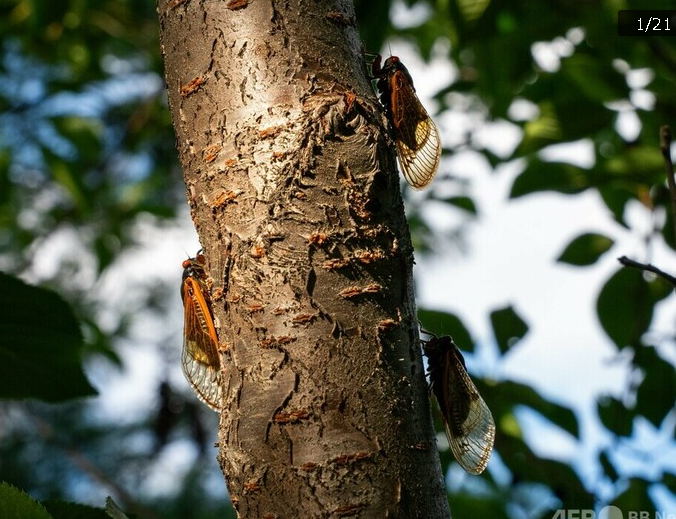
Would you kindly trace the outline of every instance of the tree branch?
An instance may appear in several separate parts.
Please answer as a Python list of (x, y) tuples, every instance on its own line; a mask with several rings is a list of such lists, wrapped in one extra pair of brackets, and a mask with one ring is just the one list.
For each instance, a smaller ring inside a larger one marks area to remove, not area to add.
[(651, 264), (645, 264), (638, 262), (626, 257), (627, 256), (623, 256), (617, 259), (623, 266), (628, 267), (634, 268), (645, 271), (653, 273), (660, 277), (669, 283), (676, 288), (676, 277), (666, 273), (660, 269), (656, 267)]

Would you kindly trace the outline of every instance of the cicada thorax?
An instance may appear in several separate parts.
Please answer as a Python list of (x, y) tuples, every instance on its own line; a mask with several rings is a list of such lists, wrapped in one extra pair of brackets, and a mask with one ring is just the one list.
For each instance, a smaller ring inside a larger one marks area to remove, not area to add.
[(435, 337), (423, 343), (424, 352), (428, 359), (431, 388), (440, 408), (447, 437), (455, 458), (464, 469), (473, 474), (480, 474), (485, 469), (492, 451), (495, 434), (495, 425), (490, 411), (467, 373), (463, 355), (449, 336)]
[(468, 390), (466, 382), (458, 369), (458, 361), (464, 368), (464, 359), (458, 350), (452, 346), (448, 347), (441, 339), (432, 338), (423, 348), (428, 356), (431, 388), (440, 407), (448, 418), (447, 423), (455, 437), (465, 434), (462, 425), (469, 414), (470, 402), (467, 398), (453, 397), (453, 395), (464, 395), (471, 394)]
[(377, 56), (372, 65), (372, 75), (379, 80), (376, 85), (380, 94), (380, 100), (383, 105), (392, 128), (402, 171), (408, 183), (415, 188), (422, 188), (430, 183), (437, 171), (441, 155), (441, 145), (438, 130), (417, 96), (411, 75), (396, 55), (387, 58), (381, 68), (381, 56)]
[(182, 355), (182, 364), (184, 375), (200, 400), (216, 411), (221, 408), (220, 360), (218, 336), (214, 324), (212, 305), (205, 267), (205, 258), (199, 253), (195, 258), (186, 259), (183, 263), (183, 275), (181, 291), (184, 307), (184, 335)]
[(417, 145), (415, 138), (415, 128), (419, 122), (429, 117), (425, 110), (417, 110), (419, 103), (413, 103), (409, 110), (405, 110), (404, 101), (408, 96), (403, 92), (408, 89), (415, 95), (415, 89), (412, 78), (408, 70), (395, 55), (385, 60), (377, 86), (380, 92), (380, 101), (386, 109), (387, 116), (391, 124), (397, 131), (402, 141), (413, 150)]

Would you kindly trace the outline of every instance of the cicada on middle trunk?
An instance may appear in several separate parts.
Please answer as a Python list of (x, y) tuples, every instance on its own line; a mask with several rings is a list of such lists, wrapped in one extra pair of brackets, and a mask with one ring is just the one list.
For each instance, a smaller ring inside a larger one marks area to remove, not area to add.
[(487, 465), (493, 448), (495, 433), (495, 426), (492, 414), (467, 373), (463, 356), (449, 335), (434, 338), (423, 342), (423, 349), (428, 359), (431, 388), (441, 410), (445, 431), (454, 456), (458, 462), (467, 472), (477, 475), (483, 472)]
[(387, 116), (393, 130), (400, 164), (406, 181), (414, 188), (421, 189), (428, 185), (435, 175), (439, 165), (441, 154), (441, 144), (438, 129), (417, 97), (410, 73), (397, 56), (389, 56), (381, 67), (382, 57), (378, 54), (372, 64), (372, 75), (378, 79), (377, 86), (380, 93), (380, 99), (386, 110)]
[(182, 353), (182, 364), (184, 375), (199, 399), (215, 411), (219, 411), (221, 407), (222, 393), (220, 382), (220, 361), (218, 337), (213, 320), (209, 290), (206, 282), (205, 261), (204, 256), (198, 253), (195, 258), (186, 259), (182, 265), (184, 269), (181, 290), (184, 307), (184, 337)]

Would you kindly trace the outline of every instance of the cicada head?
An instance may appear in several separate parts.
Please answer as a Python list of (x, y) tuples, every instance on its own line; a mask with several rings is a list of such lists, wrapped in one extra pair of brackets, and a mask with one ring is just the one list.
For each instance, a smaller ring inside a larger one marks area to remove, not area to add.
[(382, 68), (390, 79), (398, 71), (402, 72), (408, 81), (411, 88), (415, 91), (412, 78), (407, 68), (403, 64), (398, 56), (391, 56), (386, 59)]
[(196, 257), (186, 259), (182, 263), (183, 271), (181, 289), (181, 296), (183, 300), (185, 297), (185, 282), (187, 278), (192, 278), (197, 280), (203, 284), (207, 277), (205, 268), (206, 264), (205, 257), (199, 252), (194, 256)]

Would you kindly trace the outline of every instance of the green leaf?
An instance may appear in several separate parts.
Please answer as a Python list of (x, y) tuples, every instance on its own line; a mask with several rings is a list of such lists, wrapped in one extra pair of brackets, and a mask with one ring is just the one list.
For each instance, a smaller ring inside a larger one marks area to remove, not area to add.
[(42, 504), (50, 513), (54, 519), (110, 519), (110, 518), (103, 509), (88, 506), (80, 504), (61, 501), (45, 501)]
[(453, 519), (471, 519), (479, 517), (489, 517), (492, 519), (509, 519), (510, 516), (506, 513), (504, 502), (496, 496), (476, 495), (465, 492), (453, 493), (449, 498), (452, 515)]
[(613, 246), (613, 240), (603, 235), (595, 233), (586, 233), (575, 238), (565, 249), (557, 259), (558, 262), (581, 266), (586, 266), (594, 263), (606, 252)]
[(562, 132), (559, 120), (556, 114), (554, 105), (550, 102), (544, 102), (539, 105), (539, 116), (536, 118), (527, 122), (523, 126), (523, 135), (522, 140), (515, 152), (517, 156), (532, 153), (552, 144), (561, 142), (562, 136)]
[(3, 311), (0, 315), (0, 337), (4, 338), (0, 346), (0, 397), (13, 399), (36, 398), (51, 402), (97, 394), (83, 374), (81, 361), (82, 337), (78, 324), (68, 304), (54, 292), (30, 286), (11, 276), (0, 272), (0, 307)]
[(474, 343), (469, 332), (460, 319), (453, 314), (439, 311), (420, 309), (418, 311), (418, 317), (421, 323), (423, 329), (438, 336), (445, 335), (450, 335), (461, 350), (472, 352), (474, 349)]
[(620, 349), (626, 346), (639, 344), (642, 336), (647, 330), (651, 322), (656, 303), (671, 293), (674, 288), (659, 278), (647, 282), (640, 270), (624, 268), (615, 273), (604, 285), (597, 299), (597, 311), (600, 322), (605, 332)]
[(644, 416), (657, 427), (661, 425), (665, 417), (673, 408), (676, 397), (676, 372), (673, 365), (661, 358), (654, 348), (647, 346), (637, 347), (634, 362), (646, 373), (637, 391), (637, 398), (636, 411)]
[(619, 478), (619, 475), (615, 467), (610, 458), (607, 450), (603, 450), (599, 456), (599, 461), (604, 471), (605, 475), (609, 477), (612, 482), (616, 482)]
[(457, 5), (462, 14), (463, 19), (468, 22), (473, 22), (479, 19), (484, 13), (490, 4), (490, 0), (458, 0)]
[(55, 128), (62, 136), (66, 138), (77, 148), (80, 160), (86, 164), (95, 164), (99, 157), (101, 150), (101, 136), (103, 132), (103, 126), (98, 119), (73, 116), (61, 116), (52, 118)]
[(673, 497), (676, 488), (676, 477), (673, 473), (665, 472), (662, 476), (662, 484), (668, 489), (669, 489)]
[(524, 124), (524, 136), (516, 151), (515, 156), (525, 156), (541, 150), (548, 145), (587, 139), (607, 130), (616, 118), (616, 114), (601, 103), (586, 96), (575, 83), (561, 74), (545, 74), (536, 81), (527, 86), (523, 93), (526, 98), (538, 105), (539, 112), (538, 117)]
[(439, 200), (453, 206), (470, 213), (474, 215), (478, 214), (476, 206), (473, 201), (470, 197), (460, 196), (450, 197)]
[(640, 510), (645, 511), (657, 509), (655, 503), (650, 499), (649, 492), (651, 482), (638, 478), (631, 478), (629, 487), (621, 494), (613, 500), (612, 504), (622, 510)]
[(42, 505), (27, 494), (5, 482), (0, 482), (0, 510), (2, 519), (54, 519)]
[[(562, 131), (562, 141), (573, 142), (593, 136), (600, 132), (604, 132), (616, 120), (616, 113), (602, 104), (579, 95), (578, 89), (572, 88), (567, 89), (565, 84), (558, 87), (559, 94), (555, 101), (557, 105), (557, 115)], [(559, 82), (565, 83), (560, 75), (556, 77)]]
[(531, 387), (516, 382), (508, 381), (503, 381), (497, 386), (495, 391), (488, 391), (482, 387), (485, 393), (490, 394), (491, 405), (496, 409), (512, 409), (518, 405), (523, 405), (528, 407), (539, 413), (545, 418), (565, 431), (577, 438), (579, 437), (579, 427), (577, 419), (573, 411), (566, 407), (548, 400), (544, 398)]
[[(6, 204), (10, 201), (14, 187), (12, 182), (10, 180), (10, 176), (11, 154), (6, 150), (0, 149), (0, 218), (4, 219), (4, 215), (2, 213), (3, 205)], [(0, 219), (0, 228), (5, 227), (5, 222)]]
[(605, 396), (600, 398), (597, 404), (597, 413), (604, 427), (610, 431), (618, 435), (627, 437), (631, 435), (633, 428), (633, 420), (634, 416), (633, 412), (627, 409), (621, 401), (609, 396)]
[(525, 336), (529, 329), (527, 324), (516, 312), (512, 306), (507, 307), (491, 312), (490, 317), (493, 331), (501, 353), (505, 353)]
[(517, 198), (525, 195), (543, 191), (554, 191), (566, 194), (573, 194), (581, 192), (590, 187), (588, 172), (581, 168), (569, 164), (552, 162), (545, 162), (538, 160), (531, 160), (525, 170), (515, 179), (510, 192), (510, 198)]
[(646, 145), (642, 146), (634, 146), (628, 147), (618, 154), (605, 161), (604, 168), (611, 174), (616, 177), (627, 177), (638, 183), (644, 183), (649, 185), (663, 177), (664, 173), (664, 165), (663, 158), (658, 146), (654, 145)]
[(511, 472), (514, 481), (527, 481), (541, 483), (551, 489), (561, 502), (572, 504), (580, 509), (593, 508), (594, 502), (594, 496), (588, 492), (577, 474), (570, 466), (558, 461), (537, 457), (524, 442), (516, 438), (502, 435), (499, 439), (499, 450), (501, 458)]
[(90, 211), (90, 201), (87, 196), (87, 191), (83, 184), (83, 176), (73, 165), (46, 149), (44, 149), (43, 154), (47, 162), (52, 177), (57, 184), (68, 194), (73, 205), (83, 212)]
[(585, 96), (599, 103), (603, 103), (628, 98), (629, 92), (625, 77), (616, 70), (610, 61), (602, 61), (588, 54), (577, 52), (563, 61), (561, 71), (563, 75), (570, 79)]
[(667, 189), (660, 185), (657, 189), (661, 189), (662, 193), (666, 192), (664, 197), (665, 199), (662, 205), (666, 206), (665, 215), (666, 216), (664, 224), (661, 231), (662, 236), (666, 243), (672, 250), (676, 250), (676, 246), (674, 230), (675, 224), (673, 212), (670, 207), (670, 196)]
[(606, 206), (612, 213), (615, 221), (627, 228), (624, 218), (627, 203), (635, 201), (637, 197), (637, 193), (633, 190), (626, 186), (617, 185), (617, 183), (611, 183), (611, 184), (598, 187), (598, 191), (602, 198)]

